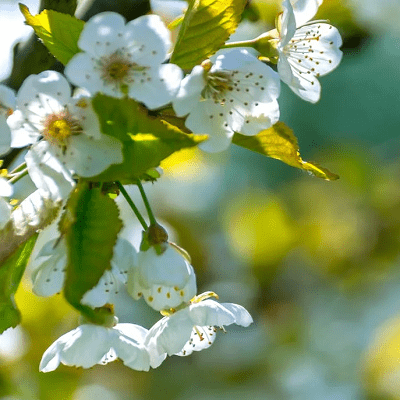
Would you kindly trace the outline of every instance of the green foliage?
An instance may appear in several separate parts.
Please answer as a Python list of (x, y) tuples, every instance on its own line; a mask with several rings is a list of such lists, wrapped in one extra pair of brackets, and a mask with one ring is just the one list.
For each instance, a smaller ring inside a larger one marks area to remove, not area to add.
[(308, 171), (316, 176), (330, 181), (338, 179), (340, 177), (324, 168), (318, 166), (314, 163), (305, 161), (301, 158), (297, 139), (292, 130), (282, 122), (279, 122), (270, 128), (260, 132), (255, 136), (246, 136), (236, 133), (233, 138), (233, 143), (242, 147), (267, 156), (273, 158), (280, 160), (291, 166)]
[(184, 69), (190, 69), (199, 64), (220, 49), (232, 33), (234, 33), (239, 23), (246, 1), (244, 0), (192, 0), (185, 15), (174, 50), (171, 57), (171, 63), (174, 63)]
[(45, 10), (35, 16), (31, 15), (28, 8), (24, 5), (20, 4), (20, 9), (26, 20), (26, 23), (33, 28), (37, 36), (41, 39), (52, 55), (65, 65), (67, 64), (72, 57), (80, 51), (77, 44), (80, 34), (83, 29), (85, 23), (82, 21), (70, 15), (51, 10)]
[(111, 269), (111, 260), (113, 256), (113, 248), (116, 242), (118, 233), (122, 227), (122, 222), (119, 218), (119, 211), (117, 206), (111, 198), (103, 193), (100, 187), (94, 187), (86, 182), (80, 182), (69, 198), (66, 209), (59, 226), (60, 230), (65, 236), (68, 250), (68, 259), (64, 292), (66, 298), (69, 303), (81, 312), (91, 321), (102, 323), (104, 316), (110, 315), (110, 310), (106, 308), (93, 310), (89, 307), (80, 305), (80, 301), (85, 293), (96, 285), (105, 271)]
[(123, 145), (124, 163), (110, 166), (106, 171), (95, 177), (91, 177), (91, 181), (114, 181), (119, 180), (122, 184), (134, 183), (152, 168), (157, 167), (161, 161), (176, 151), (186, 148), (195, 146), (206, 139), (207, 135), (200, 135), (186, 134), (176, 127), (157, 117), (150, 116), (145, 109), (132, 99), (117, 99), (99, 94), (93, 100), (93, 106), (99, 118), (103, 133), (110, 135), (122, 141)]
[(15, 253), (0, 267), (0, 334), (10, 327), (15, 327), (20, 323), (21, 315), (15, 304), (14, 299), (14, 295), (17, 290), (26, 266), (33, 248), (36, 242), (38, 234), (36, 232), (28, 241), (21, 245), (19, 247)]

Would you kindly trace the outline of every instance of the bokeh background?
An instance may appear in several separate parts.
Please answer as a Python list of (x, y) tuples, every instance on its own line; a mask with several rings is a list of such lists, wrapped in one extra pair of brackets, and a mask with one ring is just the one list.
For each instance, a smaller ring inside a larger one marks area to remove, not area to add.
[[(325, 0), (316, 18), (327, 19), (340, 30), (344, 41), (342, 62), (338, 69), (322, 79), (322, 98), (315, 106), (302, 101), (283, 85), (280, 99), (281, 119), (291, 127), (299, 140), (302, 158), (318, 162), (341, 176), (339, 181), (326, 182), (279, 162), (233, 146), (223, 154), (209, 155), (196, 150), (184, 151), (164, 162), (164, 176), (154, 185), (145, 185), (154, 209), (177, 243), (189, 251), (198, 277), (199, 292), (212, 290), (218, 293), (222, 302), (233, 302), (245, 306), (254, 317), (254, 324), (245, 329), (229, 325), (226, 334), (221, 333), (211, 348), (186, 358), (170, 357), (157, 369), (146, 373), (133, 371), (118, 362), (85, 370), (61, 366), (54, 372), (46, 374), (37, 372), (42, 354), (53, 341), (78, 325), (78, 316), (60, 295), (45, 299), (32, 295), (28, 270), (17, 293), (16, 301), (23, 315), (23, 324), (0, 335), (0, 399), (15, 400), (95, 399), (110, 400), (141, 399), (214, 400), (237, 399), (270, 400), (400, 400), (400, 13), (400, 3), (396, 0)], [(0, 2), (0, 27), (2, 39), (0, 79), (18, 89), (17, 64), (10, 79), (12, 44), (29, 38), (30, 28), (24, 28), (16, 0)], [(252, 0), (237, 37), (254, 36), (271, 28), (280, 3), (274, 0)], [(120, 322), (135, 322), (149, 328), (160, 316), (141, 302), (133, 302), (128, 297), (121, 300)], [(83, 1), (79, 5), (80, 16), (87, 18), (91, 13), (123, 6), (125, 15), (146, 11), (146, 2)], [(121, 213), (130, 221), (123, 235), (137, 242), (141, 231), (124, 205)], [(25, 0), (32, 13), (38, 11), (39, 1)], [(30, 67), (47, 69), (47, 60)]]

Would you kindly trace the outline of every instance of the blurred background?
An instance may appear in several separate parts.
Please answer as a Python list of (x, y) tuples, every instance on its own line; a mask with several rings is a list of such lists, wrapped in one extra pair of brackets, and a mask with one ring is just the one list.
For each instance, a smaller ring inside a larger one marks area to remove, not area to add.
[[(400, 107), (400, 3), (396, 0), (325, 0), (315, 19), (328, 19), (342, 33), (344, 57), (339, 68), (320, 80), (322, 85), (322, 99), (315, 105), (304, 102), (283, 85), (280, 99), (281, 119), (291, 127), (298, 138), (302, 157), (316, 162), (340, 175), (340, 181), (326, 182), (279, 162), (233, 146), (222, 154), (210, 155), (194, 150), (180, 152), (163, 163), (164, 175), (157, 183), (145, 185), (156, 213), (175, 241), (190, 252), (197, 275), (199, 292), (212, 290), (218, 293), (221, 301), (241, 304), (251, 312), (255, 322), (248, 328), (229, 326), (226, 334), (220, 333), (212, 348), (188, 357), (170, 357), (157, 369), (146, 373), (133, 371), (119, 362), (86, 370), (61, 366), (54, 372), (46, 374), (37, 372), (42, 353), (58, 337), (77, 326), (79, 316), (59, 295), (45, 299), (33, 296), (28, 270), (15, 299), (24, 317), (21, 326), (6, 331), (0, 338), (0, 398), (10, 400), (98, 399), (107, 400), (143, 399), (212, 400), (238, 399), (269, 400), (400, 400)], [(30, 28), (24, 27), (16, 0), (0, 2), (0, 25), (3, 46), (0, 79), (16, 89), (20, 84), (18, 76), (51, 67), (47, 53), (29, 70), (23, 62), (25, 53), (39, 42), (29, 38)], [(272, 28), (280, 0), (252, 0), (236, 37), (255, 36)], [(77, 16), (85, 18), (105, 9), (115, 9), (124, 2), (124, 13), (129, 19), (148, 11), (148, 3), (135, 1), (96, 1), (79, 3)], [(160, 316), (141, 302), (121, 297), (120, 322), (135, 322), (149, 328)], [(120, 198), (122, 214), (129, 222), (122, 235), (138, 242), (141, 231)], [(11, 66), (12, 45), (23, 40), (32, 41), (14, 48), (15, 58), (23, 64)], [(33, 14), (39, 9), (39, 1), (25, 0)], [(163, 0), (152, 3), (157, 10)], [(17, 74), (18, 65), (25, 66)], [(130, 190), (135, 199), (136, 188)]]

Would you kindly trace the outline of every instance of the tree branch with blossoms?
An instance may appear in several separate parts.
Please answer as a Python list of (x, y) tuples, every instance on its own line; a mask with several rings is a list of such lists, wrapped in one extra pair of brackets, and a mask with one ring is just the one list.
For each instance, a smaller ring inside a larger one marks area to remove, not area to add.
[[(247, 310), (238, 304), (216, 302), (218, 296), (212, 291), (197, 295), (196, 274), (187, 251), (169, 241), (167, 230), (158, 224), (141, 182), (162, 180), (158, 167), (163, 160), (180, 150), (195, 147), (210, 153), (222, 152), (233, 144), (282, 161), (326, 180), (335, 180), (339, 176), (301, 158), (296, 136), (280, 119), (279, 100), (282, 80), (302, 99), (313, 103), (319, 100), (321, 93), (319, 78), (335, 69), (342, 59), (340, 33), (326, 21), (312, 21), (320, 2), (283, 0), (275, 29), (249, 41), (227, 43), (239, 24), (245, 7), (245, 0), (200, 0), (189, 2), (175, 43), (159, 15), (142, 15), (131, 21), (114, 12), (103, 12), (95, 15), (86, 23), (69, 14), (47, 9), (33, 16), (25, 5), (19, 5), (24, 17), (54, 58), (65, 66), (64, 75), (51, 69), (27, 76), (16, 94), (4, 85), (0, 87), (0, 157), (14, 149), (25, 149), (24, 161), (11, 171), (0, 170), (0, 278), (0, 332), (17, 325), (21, 318), (14, 301), (15, 294), (40, 232), (50, 224), (57, 224), (57, 233), (31, 256), (33, 291), (40, 296), (48, 296), (63, 291), (65, 298), (81, 315), (82, 325), (58, 338), (44, 353), (40, 366), (42, 372), (53, 371), (60, 364), (88, 368), (96, 364), (105, 364), (119, 358), (130, 368), (146, 371), (159, 366), (169, 355), (187, 356), (212, 345), (218, 329), (231, 324), (248, 327), (253, 321)], [(143, 297), (148, 306), (162, 314), (163, 318), (148, 330), (140, 325), (119, 323), (114, 307), (121, 293), (128, 293), (135, 301)], [(119, 234), (124, 225), (116, 199), (122, 193), (143, 228), (140, 250)], [(29, 178), (37, 189), (20, 202), (13, 198), (15, 182), (23, 184)], [(149, 218), (148, 225), (125, 185), (137, 186)], [(257, 56), (247, 51), (250, 47), (257, 51)]]

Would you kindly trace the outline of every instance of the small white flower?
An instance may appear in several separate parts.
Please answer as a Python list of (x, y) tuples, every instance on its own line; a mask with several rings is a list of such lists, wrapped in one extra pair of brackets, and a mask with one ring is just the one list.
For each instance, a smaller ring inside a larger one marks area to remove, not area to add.
[[(96, 286), (84, 295), (81, 302), (94, 308), (102, 306), (106, 304), (115, 304), (121, 294), (125, 289), (128, 270), (132, 267), (136, 257), (136, 250), (127, 240), (120, 238), (114, 248), (114, 254), (111, 262), (112, 270), (106, 270)], [(32, 275), (33, 291), (36, 295), (45, 297), (50, 296), (61, 291), (63, 287), (65, 278), (65, 270), (67, 262), (67, 250), (63, 239), (58, 238), (47, 242), (42, 248), (32, 262), (33, 270)]]
[(67, 80), (60, 74), (54, 71), (44, 71), (37, 75), (30, 75), (23, 83), (17, 95), (17, 109), (7, 120), (12, 132), (12, 147), (21, 147), (32, 144), (35, 146), (36, 158), (45, 159), (48, 152), (55, 156), (68, 169), (83, 177), (97, 175), (112, 164), (117, 164), (123, 161), (121, 142), (114, 138), (101, 133), (97, 116), (93, 110), (89, 98), (84, 96), (71, 97), (71, 88)]
[(10, 129), (6, 121), (8, 116), (11, 115), (15, 107), (16, 100), (14, 91), (11, 89), (3, 85), (0, 85), (0, 156), (4, 155), (10, 150), (11, 140), (11, 134)]
[(309, 19), (313, 17), (321, 1), (311, 0), (301, 0), (296, 1), (283, 0), (283, 12), (280, 30), (280, 40), (277, 48), (279, 53), (278, 72), (281, 78), (298, 96), (307, 101), (314, 103), (320, 99), (321, 86), (317, 78), (327, 74), (338, 66), (342, 57), (342, 53), (339, 49), (342, 44), (342, 39), (337, 29), (327, 23), (318, 21), (304, 25)]
[(145, 342), (150, 355), (150, 364), (155, 369), (163, 360), (166, 354), (173, 355), (185, 356), (190, 354), (194, 351), (199, 351), (207, 348), (211, 346), (215, 339), (216, 331), (215, 327), (223, 328), (224, 325), (229, 325), (234, 323), (245, 327), (249, 326), (253, 321), (251, 316), (242, 306), (231, 303), (220, 303), (206, 298), (217, 295), (211, 292), (207, 292), (195, 297), (190, 304), (169, 316), (164, 317), (151, 328), (148, 333)]
[(139, 251), (137, 265), (128, 272), (127, 292), (135, 299), (138, 299), (143, 296), (148, 305), (158, 311), (178, 307), (181, 303), (189, 301), (196, 293), (196, 277), (193, 268), (188, 260), (177, 250), (170, 244), (166, 242), (167, 249), (161, 254), (157, 254), (155, 248), (151, 247), (146, 251)]
[(12, 196), (13, 192), (13, 188), (11, 184), (5, 179), (1, 177), (0, 178), (0, 229), (2, 229), (7, 223), (10, 219), (11, 215), (11, 209), (12, 209), (8, 202), (4, 197), (8, 197)]
[(144, 328), (137, 325), (125, 323), (117, 324), (112, 327), (107, 327), (89, 324), (85, 324), (65, 334), (55, 341), (44, 353), (39, 368), (41, 372), (49, 372), (55, 370), (61, 363), (68, 366), (74, 366), (78, 367), (89, 368), (97, 364), (106, 364), (120, 358), (126, 366), (139, 371), (148, 371), (150, 367), (149, 360), (149, 355), (143, 343), (146, 335), (148, 331)]
[(115, 97), (120, 98), (126, 95), (145, 104), (150, 109), (158, 108), (170, 102), (178, 90), (182, 76), (181, 68), (173, 64), (162, 64), (166, 59), (171, 44), (170, 39), (170, 33), (157, 15), (142, 16), (125, 24), (125, 20), (121, 15), (111, 12), (104, 12), (93, 17), (86, 23), (77, 44), (83, 51), (72, 58), (66, 67), (65, 74), (73, 83), (86, 89), (92, 94), (99, 92)]
[(245, 50), (234, 49), (228, 52), (218, 56), (215, 63), (210, 69), (207, 63), (193, 68), (192, 73), (184, 78), (177, 96), (173, 103), (173, 108), (178, 116), (188, 115), (185, 124), (193, 133), (208, 134), (210, 138), (198, 146), (207, 152), (218, 152), (226, 149), (229, 145), (235, 132), (247, 135), (255, 135), (264, 129), (268, 128), (279, 120), (279, 106), (277, 100), (280, 93), (280, 82), (278, 74)]

